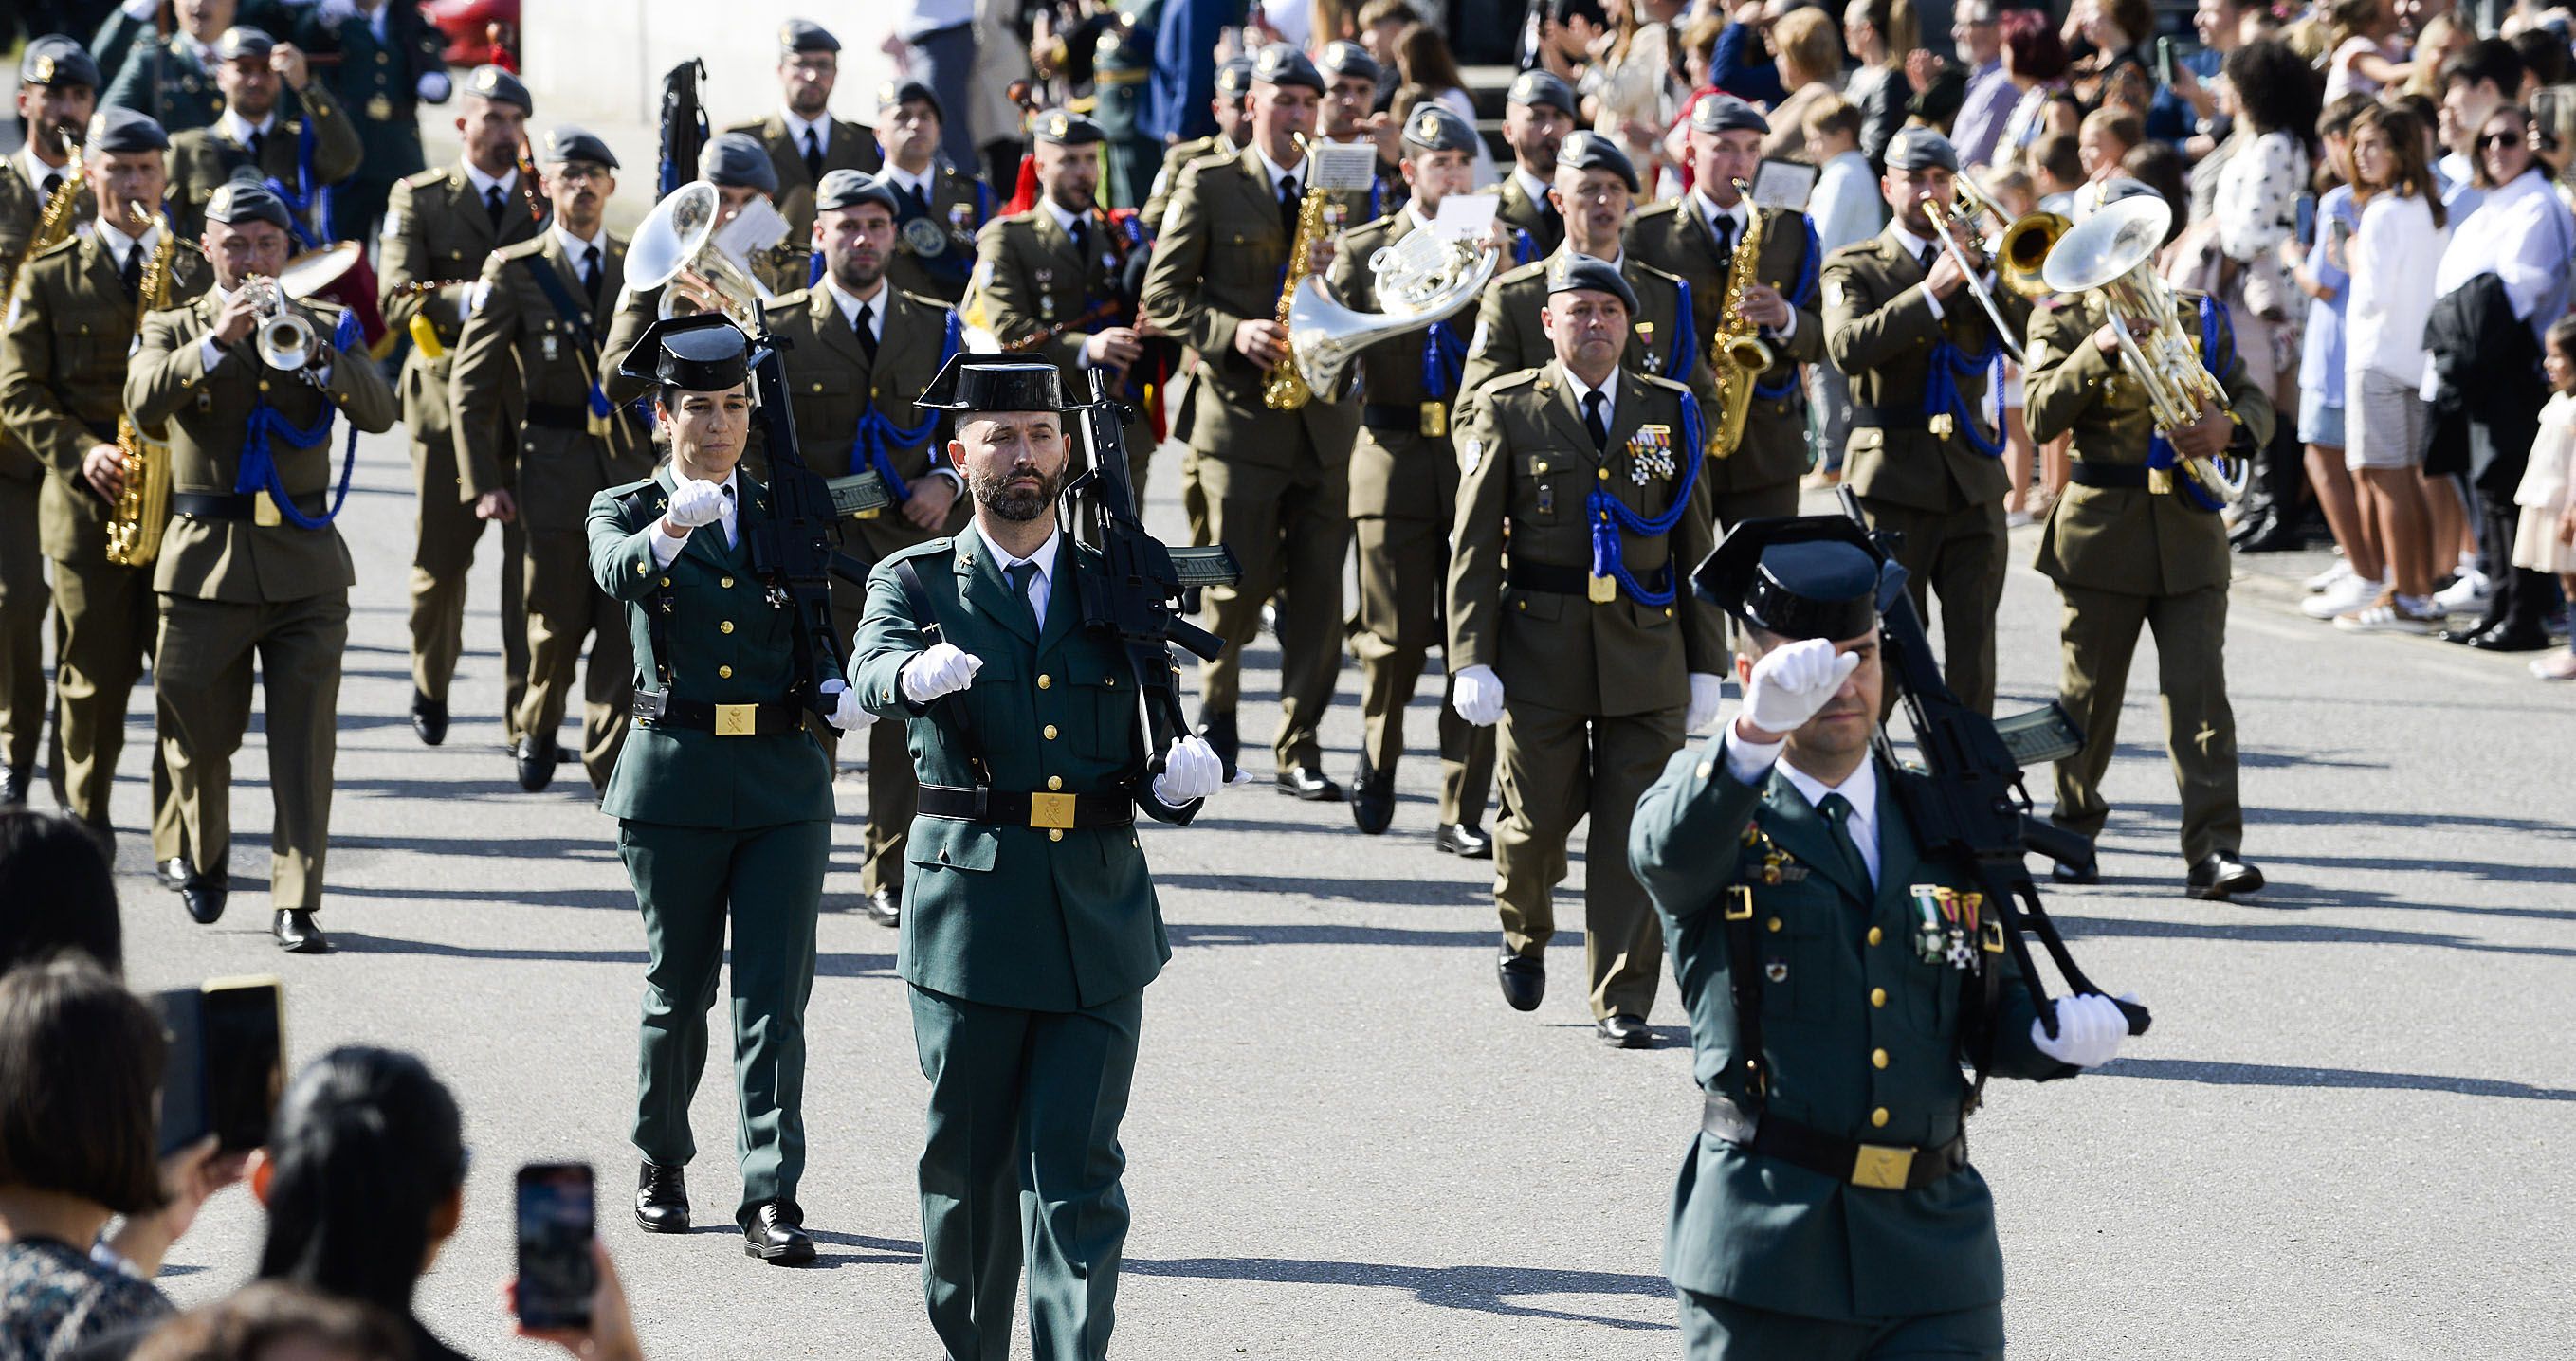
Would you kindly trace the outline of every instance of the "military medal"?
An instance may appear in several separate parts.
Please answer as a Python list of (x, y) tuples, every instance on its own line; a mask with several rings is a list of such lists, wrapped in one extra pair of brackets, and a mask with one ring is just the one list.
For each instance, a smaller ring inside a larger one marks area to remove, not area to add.
[(559, 358), (559, 341), (557, 335), (549, 332), (539, 337), (544, 361), (551, 363)]
[(393, 105), (389, 98), (381, 93), (370, 98), (366, 105), (364, 111), (367, 118), (374, 121), (390, 121), (394, 115)]
[(935, 221), (927, 217), (915, 217), (904, 222), (901, 231), (904, 243), (914, 254), (921, 256), (935, 256), (944, 253), (948, 246), (948, 236)]
[(1976, 952), (1972, 941), (1978, 932), (1982, 895), (1974, 892), (1962, 891), (1955, 895), (1956, 912), (1949, 931), (1946, 957), (1951, 966), (1962, 971), (1968, 970), (1975, 964)]
[(953, 204), (949, 211), (949, 228), (952, 235), (962, 241), (971, 240), (970, 220), (973, 210), (972, 204)]
[[(1537, 512), (1542, 516), (1552, 514), (1554, 510), (1553, 499), (1553, 488), (1551, 484), (1541, 483), (1537, 489)], [(1470, 449), (1474, 449), (1474, 442), (1470, 441)]]
[(1919, 884), (1910, 886), (1909, 893), (1916, 915), (1915, 944), (1919, 961), (1928, 964), (1944, 963), (1948, 952), (1948, 941), (1943, 919), (1953, 910), (1951, 890), (1937, 885)]
[(1652, 321), (1642, 321), (1635, 324), (1634, 332), (1645, 354), (1643, 365), (1644, 371), (1649, 374), (1657, 374), (1660, 370), (1661, 356), (1656, 353), (1654, 343), (1655, 327)]
[(1039, 291), (1038, 306), (1041, 320), (1051, 323), (1055, 318), (1056, 305), (1051, 286), (1053, 273), (1052, 269), (1040, 267), (1032, 271)]
[(1670, 427), (1659, 424), (1642, 425), (1629, 442), (1630, 472), (1633, 483), (1642, 486), (1650, 477), (1660, 480), (1669, 480), (1675, 475), (1676, 467), (1672, 452), (1672, 437)]

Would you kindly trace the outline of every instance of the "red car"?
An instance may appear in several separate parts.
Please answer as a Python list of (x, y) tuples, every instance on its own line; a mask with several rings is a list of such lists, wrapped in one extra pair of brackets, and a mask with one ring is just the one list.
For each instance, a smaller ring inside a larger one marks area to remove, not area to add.
[(515, 71), (517, 64), (515, 53), (521, 9), (520, 0), (421, 0), (421, 13), (447, 37), (446, 61), (453, 66), (465, 68), (490, 62)]

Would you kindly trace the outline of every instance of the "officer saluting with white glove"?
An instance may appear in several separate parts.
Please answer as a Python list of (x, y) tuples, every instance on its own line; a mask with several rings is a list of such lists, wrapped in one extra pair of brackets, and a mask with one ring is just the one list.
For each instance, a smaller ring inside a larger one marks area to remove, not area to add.
[[(1638, 806), (1628, 856), (1662, 919), (1691, 1020), (1695, 1078), (1706, 1093), (1703, 1131), (1681, 1172), (1664, 1254), (1693, 1361), (1758, 1357), (2003, 1356), (2002, 1263), (1987, 1184), (1967, 1159), (1962, 1124), (1974, 1097), (1961, 1065), (1989, 1035), (1988, 1073), (2046, 1081), (2109, 1061), (2128, 1027), (2110, 999), (2087, 995), (2055, 999), (2056, 1037), (2049, 1036), (1972, 876), (1920, 856), (1897, 783), (1925, 778), (1875, 760), (1871, 744), (1882, 707), (1876, 564), (1848, 520), (1750, 520), (1731, 532), (1694, 581), (1740, 621), (1743, 706), (1718, 736), (1675, 756)], [(1975, 1024), (1993, 996), (1992, 1027)]]

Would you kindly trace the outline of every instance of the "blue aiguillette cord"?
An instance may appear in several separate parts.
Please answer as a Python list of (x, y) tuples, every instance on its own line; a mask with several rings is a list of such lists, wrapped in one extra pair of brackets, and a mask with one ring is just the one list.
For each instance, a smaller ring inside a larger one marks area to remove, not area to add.
[(1668, 582), (1654, 591), (1641, 585), (1625, 566), (1621, 530), (1643, 537), (1658, 537), (1669, 533), (1687, 512), (1702, 459), (1700, 418), (1695, 400), (1682, 401), (1683, 440), (1673, 454), (1683, 469), (1670, 506), (1660, 516), (1646, 517), (1623, 504), (1598, 481), (1586, 499), (1593, 550), (1592, 575), (1611, 577), (1637, 602), (1650, 606), (1666, 606), (1674, 601), (1679, 577), (1668, 565)]
[[(326, 393), (320, 419), (309, 428), (292, 425), (262, 394), (255, 402), (248, 418), (234, 492), (246, 496), (266, 491), (283, 519), (300, 529), (317, 530), (329, 527), (345, 503), (353, 478), (358, 431), (353, 423), (348, 431), (338, 483), (329, 507), (318, 519), (301, 513), (284, 487), (271, 450), (271, 439), (282, 436), (291, 447), (303, 448), (326, 444), (337, 412)], [(346, 352), (361, 332), (353, 313), (343, 310), (331, 342), (335, 350)], [(344, 353), (334, 362), (369, 362), (362, 357), (353, 359)]]
[(1422, 355), (1422, 380), (1426, 395), (1434, 400), (1452, 395), (1462, 373), (1466, 344), (1444, 321), (1433, 323), (1427, 333)]
[[(893, 467), (889, 449), (914, 447), (926, 441), (943, 413), (939, 408), (928, 411), (914, 427), (895, 427), (882, 411), (873, 405), (861, 416), (852, 448), (851, 466), (869, 466), (877, 472), (893, 501), (899, 504), (909, 499), (910, 487)], [(952, 311), (945, 325), (943, 350), (938, 367), (942, 368), (957, 354), (961, 343), (961, 324)]]
[[(1793, 308), (1811, 307), (1814, 303), (1821, 255), (1820, 244), (1812, 223), (1801, 214), (1799, 221), (1804, 230), (1804, 245), (1797, 283), (1785, 296)], [(1797, 368), (1793, 365), (1777, 383), (1756, 381), (1755, 395), (1764, 400), (1782, 401), (1798, 389)]]
[(1982, 351), (1971, 355), (1945, 338), (1932, 347), (1922, 406), (1926, 418), (1950, 415), (1971, 447), (1987, 457), (1999, 457), (2005, 447), (2000, 427), (1990, 435), (1980, 426), (1978, 415), (1959, 386), (1959, 379), (1984, 368), (1992, 391), (2002, 378), (2001, 342), (1993, 337)]

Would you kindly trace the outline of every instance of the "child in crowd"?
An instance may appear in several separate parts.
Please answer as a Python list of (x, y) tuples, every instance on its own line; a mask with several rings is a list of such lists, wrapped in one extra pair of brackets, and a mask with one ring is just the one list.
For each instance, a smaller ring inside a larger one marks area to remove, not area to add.
[[(2545, 335), (2543, 372), (2554, 394), (2540, 414), (2539, 427), (2515, 500), (2521, 509), (2513, 551), (2513, 566), (2557, 574), (2567, 598), (2576, 602), (2576, 313), (2554, 322)], [(2528, 669), (2543, 680), (2576, 680), (2576, 638), (2569, 647), (2533, 660)]]

